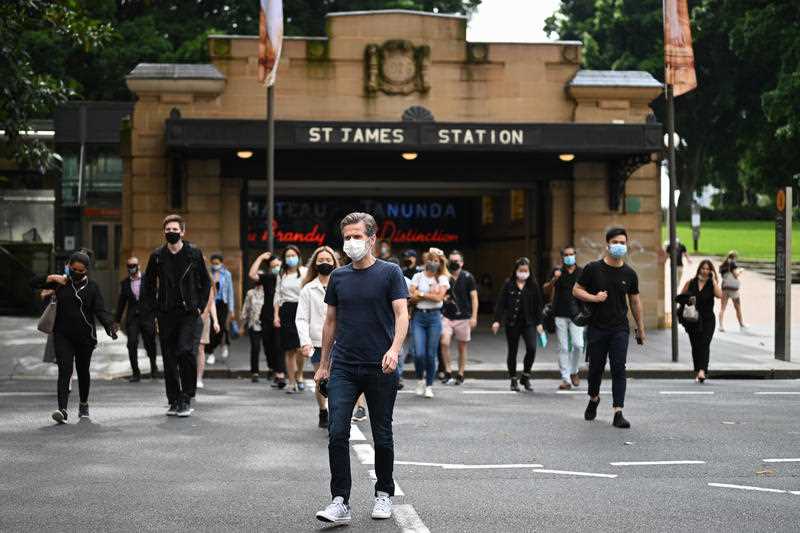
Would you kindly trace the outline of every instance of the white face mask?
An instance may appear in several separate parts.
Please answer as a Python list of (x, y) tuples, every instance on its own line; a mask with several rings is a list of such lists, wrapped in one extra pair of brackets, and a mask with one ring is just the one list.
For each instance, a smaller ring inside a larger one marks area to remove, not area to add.
[(517, 272), (516, 275), (517, 279), (521, 281), (526, 281), (529, 277), (529, 272)]
[(351, 239), (345, 241), (343, 248), (345, 253), (355, 262), (359, 261), (367, 255), (368, 249), (366, 239)]

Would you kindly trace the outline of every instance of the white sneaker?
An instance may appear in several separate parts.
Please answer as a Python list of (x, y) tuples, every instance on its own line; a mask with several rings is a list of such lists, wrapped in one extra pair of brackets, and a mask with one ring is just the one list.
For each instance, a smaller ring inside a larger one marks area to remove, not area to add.
[(742, 325), (740, 325), (740, 332), (743, 333), (750, 333), (750, 330), (748, 325), (744, 324)]
[(213, 353), (208, 355), (206, 360), (206, 364), (210, 365), (214, 365), (216, 361), (215, 356)]
[(351, 510), (349, 505), (344, 504), (344, 501), (342, 497), (335, 497), (331, 503), (322, 511), (319, 511), (316, 515), (317, 519), (323, 522), (342, 524), (349, 523), (351, 520)]
[(198, 379), (196, 384), (196, 388), (198, 389), (202, 389), (204, 388), (204, 384), (202, 379)]
[(221, 355), (223, 360), (225, 360), (228, 358), (229, 354), (229, 350), (227, 345), (223, 345), (222, 349), (222, 353)]
[(432, 386), (428, 386), (425, 388), (424, 397), (427, 398), (434, 398), (434, 394)]
[(423, 396), (423, 395), (425, 391), (425, 381), (423, 380), (418, 380), (415, 391), (416, 396)]
[(377, 496), (375, 498), (375, 502), (371, 516), (374, 519), (387, 519), (391, 517), (392, 513), (392, 501), (388, 493), (382, 492), (377, 492)]

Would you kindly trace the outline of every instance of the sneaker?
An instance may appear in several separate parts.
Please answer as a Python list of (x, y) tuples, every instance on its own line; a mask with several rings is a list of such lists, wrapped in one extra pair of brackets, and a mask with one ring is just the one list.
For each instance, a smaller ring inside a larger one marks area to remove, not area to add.
[(463, 384), (464, 382), (464, 376), (459, 374), (456, 377), (455, 385), (458, 386)]
[(53, 420), (60, 424), (65, 424), (69, 415), (65, 409), (59, 409), (54, 411), (51, 416)]
[(212, 353), (208, 355), (206, 359), (206, 364), (209, 365), (214, 365), (216, 361), (215, 355)]
[(304, 381), (299, 381), (297, 384), (297, 389), (300, 393), (301, 392), (305, 391), (306, 387), (306, 385)]
[(319, 413), (319, 418), (318, 427), (320, 428), (327, 429), (328, 427), (328, 411), (326, 410), (320, 410)]
[(374, 519), (381, 519), (381, 520), (390, 518), (392, 514), (392, 501), (388, 493), (378, 491), (375, 498), (375, 502), (371, 516)]
[(158, 370), (152, 370), (150, 374), (150, 378), (153, 380), (158, 380), (160, 376), (160, 374)]
[(402, 379), (399, 379), (397, 385), (397, 390), (399, 391), (404, 389), (404, 383)]
[(517, 379), (518, 378), (512, 377), (510, 381), (510, 390), (515, 392), (519, 392), (519, 389), (520, 391), (518, 384)]
[(719, 328), (719, 332), (726, 332), (726, 331), (724, 327), (725, 326), (720, 325)]
[(293, 394), (298, 392), (298, 388), (296, 383), (293, 383), (288, 385), (289, 386), (284, 385), (286, 388), (285, 392), (287, 393), (285, 394)]
[(355, 422), (359, 422), (365, 420), (367, 417), (366, 409), (362, 406), (357, 406), (357, 407), (354, 414), (353, 415), (351, 420)]
[(229, 356), (229, 349), (227, 345), (223, 345), (222, 349), (222, 353), (221, 355), (223, 360), (226, 360)]
[(176, 401), (171, 403), (169, 408), (167, 412), (165, 414), (168, 416), (177, 416), (178, 410), (178, 402)]
[(746, 324), (741, 324), (740, 327), (740, 332), (743, 333), (750, 333), (750, 330), (748, 325)]
[(343, 498), (337, 495), (333, 500), (323, 511), (319, 511), (316, 515), (316, 518), (320, 521), (330, 523), (345, 524), (350, 522), (352, 518), (350, 506), (345, 504)]
[(572, 386), (571, 383), (570, 383), (566, 381), (562, 381), (558, 388), (560, 390), (571, 390)]
[(133, 373), (128, 379), (128, 382), (132, 383), (141, 381), (141, 376), (139, 372), (135, 372), (137, 373)]
[(534, 391), (530, 381), (530, 375), (531, 374), (523, 373), (520, 379), (520, 383), (523, 385), (525, 390), (530, 392)]
[(619, 428), (631, 428), (630, 424), (624, 417), (621, 411), (617, 411), (614, 415), (612, 426)]
[(599, 398), (595, 401), (590, 399), (586, 408), (584, 415), (585, 420), (590, 421), (595, 419), (597, 414), (597, 410), (599, 403)]
[(190, 399), (185, 399), (178, 402), (179, 403), (176, 415), (179, 417), (187, 417), (191, 416), (192, 410), (190, 406)]
[(198, 379), (196, 383), (196, 388), (199, 389), (204, 389), (204, 383), (202, 379)]
[(577, 373), (570, 375), (571, 382), (572, 386), (577, 387), (580, 385), (580, 381), (579, 377)]
[(442, 384), (445, 385), (455, 385), (456, 381), (454, 378), (450, 377), (442, 381)]
[(85, 404), (81, 403), (79, 405), (79, 418), (89, 418), (89, 407), (88, 403)]
[(428, 386), (425, 388), (424, 397), (427, 398), (434, 398), (434, 394), (432, 386)]
[(251, 381), (254, 383), (258, 383), (260, 381), (259, 378), (259, 374), (257, 373), (253, 373), (251, 377)]
[(425, 391), (425, 381), (423, 380), (418, 380), (415, 390), (415, 394), (418, 396), (423, 396), (423, 395)]

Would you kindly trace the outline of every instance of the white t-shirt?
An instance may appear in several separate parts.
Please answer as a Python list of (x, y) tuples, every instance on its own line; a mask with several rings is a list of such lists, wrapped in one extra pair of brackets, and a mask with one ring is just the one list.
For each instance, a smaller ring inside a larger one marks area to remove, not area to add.
[[(445, 291), (449, 288), (449, 278), (443, 275), (437, 278), (432, 276), (430, 277), (425, 274), (425, 272), (418, 272), (413, 276), (411, 283), (414, 286), (421, 292), (426, 293), (430, 292), (438, 286), (443, 286)], [(419, 309), (438, 309), (443, 306), (443, 302), (435, 302), (427, 300), (422, 300), (415, 305)]]

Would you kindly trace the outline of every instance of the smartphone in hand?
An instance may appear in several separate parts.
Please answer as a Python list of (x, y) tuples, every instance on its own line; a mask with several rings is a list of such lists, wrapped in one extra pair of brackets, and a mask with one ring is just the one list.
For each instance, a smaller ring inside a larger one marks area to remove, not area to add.
[(638, 345), (643, 345), (643, 341), (638, 329), (635, 329), (635, 338)]
[(328, 379), (323, 379), (319, 381), (318, 389), (319, 391), (322, 396), (326, 398), (328, 397), (328, 392), (327, 388), (328, 384)]

